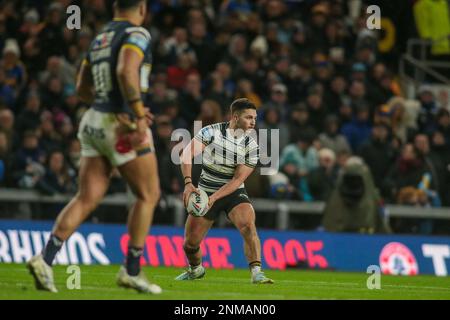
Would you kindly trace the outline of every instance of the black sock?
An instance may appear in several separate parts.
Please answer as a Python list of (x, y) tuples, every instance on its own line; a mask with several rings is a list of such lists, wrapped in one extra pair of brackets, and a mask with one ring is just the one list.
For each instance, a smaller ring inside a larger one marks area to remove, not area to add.
[(131, 276), (136, 276), (139, 274), (140, 270), (140, 260), (143, 253), (143, 249), (131, 246), (128, 247), (128, 252), (126, 260), (126, 265), (127, 273)]
[(256, 267), (261, 267), (261, 265), (262, 265), (260, 261), (253, 261), (249, 263), (249, 267), (251, 268)]
[(42, 253), (43, 258), (46, 263), (50, 266), (51, 266), (56, 255), (61, 248), (63, 244), (64, 241), (63, 241), (53, 234), (52, 233)]

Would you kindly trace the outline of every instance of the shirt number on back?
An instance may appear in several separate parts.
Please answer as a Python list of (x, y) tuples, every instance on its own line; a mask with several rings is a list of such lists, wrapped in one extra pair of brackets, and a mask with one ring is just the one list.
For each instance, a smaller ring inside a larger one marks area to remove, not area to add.
[(98, 96), (103, 99), (106, 99), (108, 94), (112, 89), (112, 85), (110, 67), (108, 62), (102, 62), (98, 64), (94, 64), (92, 68), (93, 78), (95, 89)]

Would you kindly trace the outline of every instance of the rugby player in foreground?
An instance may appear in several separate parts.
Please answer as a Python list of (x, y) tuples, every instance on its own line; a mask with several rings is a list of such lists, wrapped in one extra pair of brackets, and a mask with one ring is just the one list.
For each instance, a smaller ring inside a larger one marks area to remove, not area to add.
[(254, 129), (256, 120), (256, 109), (254, 104), (245, 98), (236, 100), (230, 105), (232, 118), (230, 122), (218, 123), (202, 128), (186, 147), (181, 156), (181, 167), (185, 182), (185, 188), (183, 198), (186, 207), (190, 193), (197, 191), (191, 180), (192, 159), (202, 153), (202, 170), (199, 182), (198, 188), (204, 190), (209, 196), (209, 209), (205, 216), (199, 217), (188, 215), (185, 227), (185, 238), (183, 247), (189, 262), (189, 268), (175, 279), (177, 280), (192, 280), (201, 278), (205, 275), (206, 271), (202, 264), (202, 253), (200, 247), (201, 242), (221, 212), (225, 211), (228, 217), (242, 235), (244, 242), (244, 252), (251, 271), (251, 283), (270, 284), (274, 281), (266, 277), (261, 269), (261, 247), (255, 224), (255, 213), (244, 186), (244, 182), (253, 171), (258, 161), (258, 146), (256, 141), (248, 134), (249, 130)]
[(140, 268), (140, 260), (146, 237), (153, 218), (154, 209), (159, 199), (160, 192), (156, 158), (154, 153), (153, 140), (149, 127), (153, 117), (149, 110), (142, 105), (141, 94), (147, 90), (151, 65), (150, 34), (142, 27), (147, 11), (146, 0), (117, 0), (114, 4), (114, 20), (108, 23), (91, 43), (87, 57), (83, 62), (77, 80), (77, 92), (81, 99), (92, 106), (83, 116), (78, 133), (82, 148), (82, 154), (79, 175), (79, 191), (58, 216), (50, 237), (42, 253), (33, 257), (27, 265), (35, 280), (36, 288), (57, 293), (54, 283), (52, 267), (53, 260), (63, 244), (98, 205), (108, 188), (109, 180), (113, 167), (117, 167), (121, 175), (126, 180), (137, 199), (129, 211), (128, 222), (129, 241), (127, 257), (117, 276), (117, 284), (122, 287), (133, 288), (140, 292), (160, 294), (162, 288), (149, 282)]

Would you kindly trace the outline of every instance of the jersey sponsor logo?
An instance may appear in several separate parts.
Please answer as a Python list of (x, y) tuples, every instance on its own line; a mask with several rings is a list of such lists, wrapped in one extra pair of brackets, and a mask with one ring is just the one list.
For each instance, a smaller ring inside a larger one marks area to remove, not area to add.
[(111, 45), (112, 39), (114, 38), (115, 32), (116, 31), (109, 31), (111, 32), (107, 32), (99, 34), (95, 39), (94, 46), (93, 44), (92, 50), (96, 50), (105, 48)]
[(402, 243), (398, 242), (391, 242), (384, 246), (380, 254), (379, 259), (380, 266), (383, 274), (402, 275), (417, 275), (419, 272), (417, 261), (414, 255), (410, 249)]
[(148, 46), (149, 45), (148, 40), (142, 33), (137, 33), (135, 32), (128, 37), (127, 43), (132, 44), (138, 47), (143, 51), (145, 52)]
[(85, 125), (82, 132), (86, 135), (97, 139), (105, 139), (106, 136), (103, 128), (95, 128), (88, 125)]

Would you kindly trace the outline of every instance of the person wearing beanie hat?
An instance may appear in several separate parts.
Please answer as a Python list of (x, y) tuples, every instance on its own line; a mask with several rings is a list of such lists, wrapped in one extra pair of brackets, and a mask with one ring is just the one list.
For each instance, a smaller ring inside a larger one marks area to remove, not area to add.
[(17, 40), (11, 38), (6, 40), (5, 45), (3, 51), (3, 66), (5, 73), (6, 78), (5, 83), (15, 90), (16, 94), (21, 90), (25, 84), (27, 80), (27, 76), (25, 67), (20, 60), (21, 52)]

